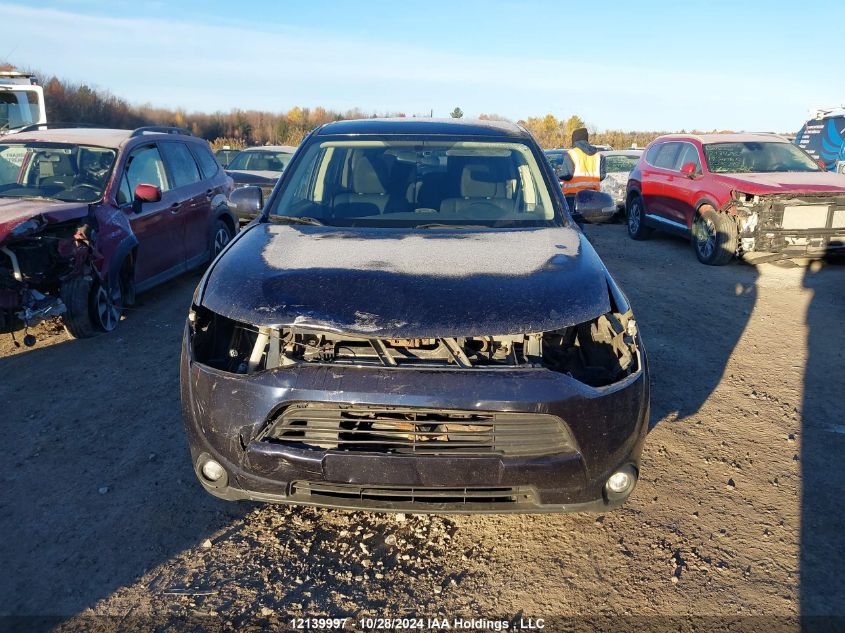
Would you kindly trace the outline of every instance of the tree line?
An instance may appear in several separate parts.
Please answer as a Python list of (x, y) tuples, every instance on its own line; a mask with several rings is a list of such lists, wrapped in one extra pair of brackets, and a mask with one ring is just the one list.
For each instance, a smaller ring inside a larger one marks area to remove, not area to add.
[[(285, 112), (274, 112), (234, 109), (228, 112), (206, 113), (156, 107), (149, 104), (135, 105), (109, 92), (82, 84), (77, 84), (52, 76), (43, 82), (48, 120), (52, 122), (62, 122), (128, 129), (149, 125), (174, 126), (189, 129), (194, 135), (209, 140), (214, 146), (229, 145), (236, 147), (270, 144), (297, 145), (311, 129), (332, 121), (380, 116), (406, 116), (400, 112), (367, 113), (359, 109), (339, 111), (319, 107), (309, 108), (296, 106)], [(530, 130), (543, 148), (570, 147), (572, 130), (586, 126), (591, 132), (591, 143), (606, 144), (618, 149), (635, 146), (642, 147), (664, 132), (611, 130), (599, 131), (575, 114), (562, 120), (549, 113), (541, 117), (528, 117), (517, 122)], [(464, 117), (464, 112), (458, 106), (449, 114), (454, 118)], [(506, 119), (495, 114), (479, 114), (480, 119)], [(0, 63), (0, 70), (13, 70), (12, 65)]]

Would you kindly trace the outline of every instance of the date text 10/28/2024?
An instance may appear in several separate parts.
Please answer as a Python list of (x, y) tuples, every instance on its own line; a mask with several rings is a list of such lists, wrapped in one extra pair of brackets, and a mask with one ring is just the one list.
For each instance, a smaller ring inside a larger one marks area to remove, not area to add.
[(289, 621), (293, 630), (349, 630), (346, 625), (351, 624), (355, 630), (370, 631), (405, 630), (446, 630), (469, 631), (522, 631), (541, 630), (545, 628), (545, 621), (541, 618), (520, 618), (516, 620), (490, 620), (481, 618), (407, 617), (396, 618), (384, 617), (363, 617), (358, 619), (348, 618), (293, 618)]

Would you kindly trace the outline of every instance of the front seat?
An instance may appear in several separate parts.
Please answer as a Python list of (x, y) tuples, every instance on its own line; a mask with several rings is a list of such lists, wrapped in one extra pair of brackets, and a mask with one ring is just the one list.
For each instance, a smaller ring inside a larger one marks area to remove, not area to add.
[(468, 164), (463, 167), (460, 186), (461, 197), (444, 199), (441, 205), (441, 212), (445, 214), (460, 214), (473, 207), (478, 208), (481, 215), (498, 215), (493, 207), (497, 207), (503, 212), (512, 212), (514, 201), (506, 196), (507, 184), (490, 164), (482, 163), (478, 164)]
[(380, 214), (384, 212), (389, 198), (385, 187), (371, 156), (362, 152), (356, 152), (353, 156), (351, 164), (351, 183), (352, 191), (339, 193), (334, 196), (333, 201), (334, 217), (357, 217)]

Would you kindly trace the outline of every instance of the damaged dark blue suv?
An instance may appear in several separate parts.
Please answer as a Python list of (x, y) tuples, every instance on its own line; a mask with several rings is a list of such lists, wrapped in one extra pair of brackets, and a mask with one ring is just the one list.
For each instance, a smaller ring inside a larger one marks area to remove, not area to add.
[[(205, 489), (218, 497), (366, 509), (433, 512), (605, 511), (624, 502), (635, 486), (649, 416), (649, 385), (645, 352), (627, 300), (569, 214), (555, 174), (534, 139), (523, 129), (510, 123), (395, 119), (335, 122), (313, 131), (301, 145), (265, 206), (259, 188), (236, 189), (230, 200), (245, 214), (264, 210), (221, 254), (199, 283), (184, 335), (181, 382), (184, 417), (195, 471)], [(608, 195), (585, 190), (577, 198), (576, 209), (587, 221), (610, 217), (616, 208)]]

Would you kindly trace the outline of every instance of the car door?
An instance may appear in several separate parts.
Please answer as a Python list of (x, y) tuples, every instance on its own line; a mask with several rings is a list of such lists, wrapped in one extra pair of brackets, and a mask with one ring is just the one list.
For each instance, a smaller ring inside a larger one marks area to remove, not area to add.
[(665, 220), (670, 217), (666, 199), (669, 194), (667, 187), (668, 183), (668, 177), (671, 173), (681, 143), (674, 141), (667, 141), (656, 146), (649, 151), (645, 162), (646, 168), (643, 175), (643, 196), (647, 215)]
[[(692, 142), (682, 142), (676, 157), (674, 166), (666, 176), (666, 196), (664, 197), (666, 217), (671, 220), (689, 229), (697, 200), (697, 193), (702, 172), (699, 150)], [(681, 168), (688, 163), (693, 163), (696, 167), (696, 175), (693, 179), (681, 172)]]
[(173, 191), (180, 203), (178, 214), (186, 268), (192, 268), (207, 257), (210, 241), (210, 224), (212, 189), (204, 183), (197, 164), (190, 150), (182, 140), (160, 141), (159, 146), (173, 186)]
[[(138, 241), (135, 266), (135, 282), (139, 290), (150, 286), (184, 265), (184, 252), (181, 223), (178, 214), (180, 204), (178, 198), (171, 189), (164, 163), (155, 143), (133, 148), (126, 161), (118, 194), (118, 202), (126, 213), (133, 231)], [(142, 202), (135, 199), (134, 193), (137, 184), (147, 184), (159, 187), (163, 193), (159, 202)]]

